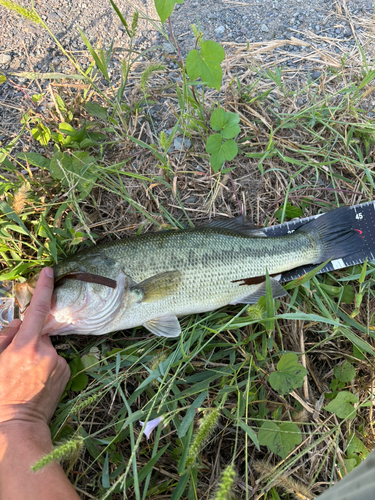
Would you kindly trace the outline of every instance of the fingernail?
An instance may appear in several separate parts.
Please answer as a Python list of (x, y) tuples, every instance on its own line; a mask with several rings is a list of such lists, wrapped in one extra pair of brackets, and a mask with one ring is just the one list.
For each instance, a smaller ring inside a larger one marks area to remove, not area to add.
[(53, 278), (54, 276), (54, 272), (52, 268), (48, 267), (45, 268), (45, 273), (49, 278)]

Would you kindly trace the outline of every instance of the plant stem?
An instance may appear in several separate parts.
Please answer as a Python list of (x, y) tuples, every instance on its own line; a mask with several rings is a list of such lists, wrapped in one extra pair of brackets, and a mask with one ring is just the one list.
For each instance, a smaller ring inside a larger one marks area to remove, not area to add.
[(172, 29), (170, 17), (168, 19), (168, 23), (169, 31), (171, 38), (173, 41), (177, 49), (178, 53), (179, 62), (181, 66), (182, 67), (183, 67), (183, 63), (181, 54), (180, 47), (175, 37), (174, 36)]

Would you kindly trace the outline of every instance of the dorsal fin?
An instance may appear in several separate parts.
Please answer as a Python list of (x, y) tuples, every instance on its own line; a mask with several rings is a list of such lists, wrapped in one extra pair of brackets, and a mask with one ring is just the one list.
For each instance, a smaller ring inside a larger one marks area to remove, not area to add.
[(261, 227), (253, 224), (245, 222), (244, 216), (242, 215), (236, 218), (224, 219), (220, 219), (214, 220), (200, 227), (203, 227), (227, 229), (237, 233), (249, 236), (258, 237), (266, 237), (266, 235)]

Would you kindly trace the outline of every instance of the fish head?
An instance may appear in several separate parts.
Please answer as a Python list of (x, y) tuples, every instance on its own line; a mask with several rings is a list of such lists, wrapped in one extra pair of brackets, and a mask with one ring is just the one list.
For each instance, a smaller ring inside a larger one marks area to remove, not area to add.
[[(128, 309), (129, 295), (128, 291), (132, 280), (125, 274), (118, 263), (100, 256), (87, 258), (78, 255), (54, 267), (55, 279), (55, 287), (51, 303), (51, 309), (41, 335), (63, 335), (76, 334), (99, 335), (120, 329), (120, 324), (117, 328), (120, 318)], [(23, 310), (30, 301), (37, 281), (33, 277), (33, 281), (28, 281), (17, 286), (17, 300)]]
[(62, 285), (57, 287), (54, 292), (51, 305), (51, 310), (42, 334), (57, 335), (78, 334), (99, 335), (115, 329), (116, 322), (120, 311), (126, 310), (127, 304), (127, 276), (123, 273), (119, 273), (114, 280), (115, 288), (106, 285), (67, 278)]

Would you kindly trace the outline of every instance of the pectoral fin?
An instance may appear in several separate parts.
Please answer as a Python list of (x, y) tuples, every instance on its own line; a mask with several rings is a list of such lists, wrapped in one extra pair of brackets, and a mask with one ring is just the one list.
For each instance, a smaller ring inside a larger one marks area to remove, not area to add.
[[(233, 304), (237, 304), (241, 303), (246, 304), (252, 304), (258, 302), (259, 298), (266, 295), (266, 281), (264, 281), (254, 292), (234, 302)], [(286, 291), (276, 279), (270, 278), (271, 287), (272, 293), (273, 298), (278, 298), (287, 295)]]
[(181, 272), (176, 270), (177, 271), (169, 271), (153, 276), (130, 288), (130, 291), (134, 293), (139, 297), (137, 302), (152, 302), (174, 294), (181, 282)]
[(155, 318), (143, 324), (144, 327), (148, 329), (152, 333), (156, 335), (170, 338), (178, 337), (181, 332), (181, 328), (178, 320), (176, 316), (171, 314), (167, 314), (161, 317)]

